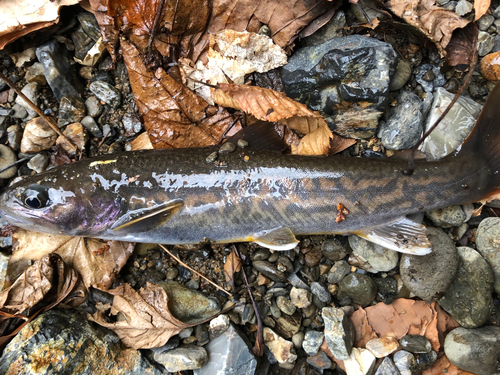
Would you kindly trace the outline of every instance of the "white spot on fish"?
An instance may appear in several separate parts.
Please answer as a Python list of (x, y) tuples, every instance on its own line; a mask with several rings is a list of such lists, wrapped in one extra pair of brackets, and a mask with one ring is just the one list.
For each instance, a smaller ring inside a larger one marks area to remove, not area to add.
[(98, 161), (91, 162), (89, 165), (91, 167), (99, 165), (103, 164), (102, 165), (114, 163), (118, 160), (116, 159), (112, 160)]

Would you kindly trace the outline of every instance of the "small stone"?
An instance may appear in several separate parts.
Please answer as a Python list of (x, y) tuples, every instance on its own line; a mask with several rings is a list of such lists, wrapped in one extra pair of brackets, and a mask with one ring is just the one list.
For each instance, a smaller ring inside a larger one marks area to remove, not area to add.
[(290, 295), (291, 303), (295, 306), (299, 308), (306, 308), (310, 306), (312, 302), (312, 294), (309, 290), (293, 287), (291, 288)]
[(121, 95), (119, 91), (113, 86), (106, 82), (102, 81), (95, 81), (90, 84), (89, 88), (92, 93), (100, 100), (114, 108), (118, 108), (121, 102)]
[(258, 248), (251, 256), (252, 261), (265, 260), (269, 259), (270, 253), (269, 249), (265, 248)]
[(239, 148), (243, 148), (248, 147), (249, 143), (245, 140), (240, 138), (239, 140), (238, 138), (237, 145)]
[(497, 6), (494, 10), (492, 14), (496, 19), (499, 19), (500, 17), (500, 6)]
[(12, 108), (12, 112), (11, 117), (16, 118), (23, 119), (27, 118), (28, 114), (28, 113), (25, 107), (19, 104), (14, 104)]
[(485, 13), (477, 22), (479, 30), (484, 31), (488, 30), (488, 29), (493, 23), (495, 19), (494, 16), (486, 14)]
[(236, 150), (236, 146), (231, 142), (227, 141), (219, 148), (218, 153), (221, 154), (226, 153), (230, 153)]
[(479, 31), (478, 38), (478, 48), (477, 46), (479, 56), (485, 56), (489, 53), (490, 53), (493, 48), (495, 41), (494, 42), (494, 37), (488, 33), (483, 31)]
[(26, 69), (26, 71), (25, 78), (26, 82), (36, 82), (37, 84), (44, 85), (47, 83), (44, 73), (43, 65), (37, 62), (33, 64), (33, 65)]
[(401, 89), (408, 81), (412, 73), (412, 69), (410, 64), (405, 60), (400, 58), (396, 67), (395, 72), (391, 80), (389, 88), (390, 91), (396, 91)]
[[(39, 106), (39, 102), (37, 94), (38, 87), (38, 83), (34, 82), (30, 82), (23, 87), (22, 92), (35, 106)], [(25, 119), (29, 120), (34, 118), (39, 115), (31, 107), (21, 96), (17, 96), (15, 100), (16, 104), (18, 104), (24, 107), (28, 113), (28, 117)]]
[(294, 287), (302, 289), (310, 290), (310, 288), (308, 284), (301, 276), (296, 274), (297, 273), (290, 273), (287, 278), (288, 280)]
[(58, 127), (60, 128), (71, 123), (75, 123), (81, 121), (85, 115), (85, 106), (81, 99), (77, 97), (67, 97), (65, 96), (61, 98), (60, 103), (58, 121)]
[(436, 226), (444, 228), (457, 227), (464, 223), (467, 218), (462, 206), (452, 206), (429, 211), (426, 212), (426, 216), (433, 222), (434, 226)]
[(366, 344), (366, 348), (377, 358), (383, 358), (396, 351), (399, 347), (398, 340), (393, 337), (385, 337), (383, 338), (377, 338), (369, 340)]
[(96, 96), (89, 96), (87, 100), (86, 99), (85, 104), (87, 111), (88, 115), (91, 116), (95, 118), (101, 115), (102, 113), (103, 107), (100, 102), (99, 99), (98, 100)]
[(489, 217), (483, 220), (479, 225), (476, 234), (476, 245), (479, 252), (489, 264), (493, 271), (495, 280), (494, 285), (494, 289), (496, 293), (500, 294), (500, 224), (500, 218)]
[(209, 334), (210, 340), (212, 340), (217, 337), (219, 336), (223, 333), (229, 328), (230, 324), (230, 320), (228, 316), (224, 314), (222, 314), (217, 317), (211, 320), (209, 326)]
[(350, 267), (350, 266), (345, 260), (341, 260), (334, 263), (327, 277), (328, 282), (332, 284), (340, 283), (344, 277), (350, 273), (351, 272)]
[(343, 310), (335, 308), (322, 308), (322, 316), (324, 323), (324, 330), (327, 346), (335, 357), (342, 360), (348, 359), (351, 353), (355, 335), (355, 330), (353, 325)]
[[(15, 152), (9, 147), (0, 143), (0, 170), (8, 166), (17, 161), (17, 156)], [(17, 166), (12, 166), (12, 167), (0, 173), (0, 179), (9, 179), (15, 177), (17, 174), (17, 170), (18, 170)]]
[(274, 281), (279, 282), (283, 282), (287, 280), (284, 273), (280, 271), (271, 263), (267, 261), (253, 261), (252, 264), (255, 269), (263, 274), (267, 277)]
[[(421, 85), (425, 92), (432, 93), (436, 87), (442, 87), (446, 82), (444, 75), (440, 71), (441, 67), (437, 65), (425, 64), (421, 64), (417, 69), (417, 73), (414, 79)], [(427, 78), (430, 78), (429, 70), (434, 76), (433, 80), (428, 80), (424, 79), (425, 74)]]
[(433, 365), (437, 360), (437, 353), (434, 351), (432, 349), (430, 353), (421, 353), (415, 354), (415, 358), (417, 363), (418, 368), (423, 371), (428, 369), (433, 366)]
[(277, 261), (277, 266), (280, 271), (285, 272), (285, 271), (289, 272), (293, 272), (294, 268), (293, 264), (289, 258), (285, 256), (280, 256)]
[(300, 331), (293, 335), (291, 339), (293, 344), (296, 349), (300, 349), (302, 346), (304, 338), (304, 333)]
[(312, 366), (320, 370), (321, 373), (323, 373), (323, 370), (329, 369), (332, 367), (332, 363), (330, 359), (328, 357), (325, 352), (321, 351), (316, 355), (311, 357), (307, 357), (307, 363), (308, 363)]
[(322, 252), (320, 247), (313, 247), (312, 249), (305, 254), (304, 261), (307, 266), (312, 267), (317, 266), (319, 263), (322, 257)]
[(377, 287), (373, 279), (366, 275), (357, 273), (351, 273), (344, 278), (339, 284), (338, 298), (341, 299), (346, 296), (350, 298), (352, 302), (364, 307), (370, 304), (375, 298), (377, 291)]
[(92, 80), (95, 76), (95, 73), (92, 66), (82, 66), (79, 71), (79, 75), (83, 78), (88, 81)]
[(26, 153), (36, 153), (45, 150), (47, 150), (55, 144), (57, 138), (57, 134), (47, 122), (40, 117), (31, 120), (26, 123), (24, 133), (21, 142), (21, 152)]
[(124, 127), (125, 131), (125, 135), (126, 137), (130, 137), (140, 133), (143, 127), (138, 114), (136, 113), (131, 112), (127, 112), (123, 117), (122, 119), (122, 123)]
[[(45, 171), (49, 164), (49, 158), (47, 154), (45, 153), (39, 153), (34, 156), (27, 164), (28, 168), (38, 173), (41, 173)], [(0, 179), (2, 175), (0, 173)], [(1, 150), (0, 153), (1, 155)]]
[(399, 371), (390, 357), (385, 357), (380, 365), (377, 369), (374, 375), (400, 375)]
[(369, 263), (369, 264), (375, 271), (384, 272), (390, 271), (397, 266), (399, 259), (399, 253), (368, 241), (356, 235), (350, 235), (348, 238), (350, 246), (353, 250), (353, 254), (360, 256)]
[(279, 296), (276, 300), (278, 308), (284, 313), (288, 315), (292, 315), (296, 312), (296, 308), (292, 302), (287, 298), (283, 296)]
[(264, 337), (264, 342), (265, 344), (274, 356), (279, 363), (292, 363), (298, 358), (294, 351), (293, 343), (284, 339), (275, 333), (274, 331), (267, 327), (264, 327), (263, 333)]
[(191, 336), (193, 332), (193, 328), (191, 327), (187, 327), (189, 328), (184, 328), (184, 329), (180, 331), (178, 335), (180, 339), (184, 339), (189, 337)]
[(21, 149), (20, 148), (21, 142), (22, 141), (23, 133), (21, 127), (17, 125), (14, 125), (7, 128), (7, 135), (8, 143), (12, 149), (17, 150)]
[(328, 290), (323, 283), (319, 282), (314, 282), (312, 283), (311, 284), (311, 293), (316, 296), (323, 302), (327, 304), (331, 303), (331, 295)]
[(204, 348), (193, 345), (185, 345), (169, 351), (164, 352), (160, 354), (154, 354), (153, 356), (154, 360), (163, 365), (167, 371), (175, 373), (186, 370), (200, 369), (202, 367), (208, 362), (208, 354)]
[(88, 138), (81, 123), (76, 122), (67, 126), (63, 133), (66, 138), (70, 140), (77, 149), (71, 146), (65, 138), (61, 136), (58, 137), (56, 141), (56, 145), (60, 146), (68, 155), (73, 156), (79, 151), (77, 150), (83, 150), (88, 139)]
[(465, 0), (459, 0), (456, 6), (455, 10), (458, 15), (463, 16), (471, 12), (473, 8), (473, 4)]
[(322, 345), (324, 338), (324, 334), (325, 333), (317, 331), (311, 330), (306, 332), (302, 345), (302, 346), (304, 350), (307, 354), (309, 356), (313, 356), (317, 354), (321, 345)]
[(100, 128), (97, 124), (92, 116), (85, 116), (81, 121), (81, 123), (93, 137), (100, 138), (102, 138), (103, 134)]
[(377, 286), (377, 300), (386, 304), (391, 304), (397, 297), (398, 287), (397, 282), (394, 278), (390, 277), (384, 278), (375, 278), (374, 280)]
[(82, 12), (77, 15), (78, 20), (84, 31), (95, 43), (101, 36), (100, 29), (95, 17), (92, 13)]
[(205, 161), (206, 161), (206, 163), (210, 164), (214, 163), (217, 159), (218, 158), (218, 154), (215, 150), (214, 152), (210, 153), (207, 157)]
[(321, 249), (324, 257), (333, 262), (345, 258), (349, 253), (346, 248), (338, 238), (334, 237), (332, 238), (328, 238), (322, 243), (322, 247)]
[(284, 314), (279, 318), (276, 321), (275, 331), (284, 338), (289, 339), (295, 334), (299, 331), (300, 327), (301, 327), (302, 315), (298, 310), (292, 315), (288, 315)]
[(11, 53), (10, 57), (16, 66), (17, 68), (21, 68), (25, 63), (32, 61), (35, 57), (35, 49), (33, 48), (28, 48), (24, 50), (24, 51), (16, 53)]
[(360, 348), (353, 348), (351, 354), (348, 358), (344, 360), (344, 364), (347, 374), (352, 375), (370, 375), (374, 369), (376, 358), (369, 350)]
[(394, 354), (393, 359), (395, 365), (398, 369), (401, 375), (412, 375), (418, 373), (418, 366), (415, 358), (413, 354), (408, 352), (404, 350), (400, 350)]
[(406, 335), (399, 340), (400, 345), (403, 349), (412, 353), (429, 353), (432, 349), (431, 343), (429, 341), (425, 336), (417, 335)]

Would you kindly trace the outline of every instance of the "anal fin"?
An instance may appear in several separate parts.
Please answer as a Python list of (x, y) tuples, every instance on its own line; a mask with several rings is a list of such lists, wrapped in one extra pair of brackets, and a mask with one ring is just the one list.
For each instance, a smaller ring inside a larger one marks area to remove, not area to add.
[(296, 247), (299, 242), (295, 237), (290, 228), (286, 227), (280, 227), (270, 230), (263, 231), (255, 234), (251, 237), (252, 241), (264, 247), (274, 250), (290, 250)]
[(111, 229), (115, 231), (126, 229), (137, 231), (148, 231), (157, 228), (165, 223), (183, 205), (183, 202), (179, 200), (174, 200), (150, 207), (147, 207), (129, 211), (118, 219), (112, 226)]
[(425, 255), (431, 252), (431, 244), (426, 235), (426, 227), (405, 217), (397, 221), (382, 225), (365, 229), (354, 233), (357, 235), (369, 241), (398, 252), (416, 255)]

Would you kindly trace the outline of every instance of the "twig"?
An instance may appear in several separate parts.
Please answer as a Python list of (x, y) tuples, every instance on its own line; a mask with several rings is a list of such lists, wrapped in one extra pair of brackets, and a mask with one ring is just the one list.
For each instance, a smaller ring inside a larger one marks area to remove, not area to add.
[[(243, 265), (241, 269), (243, 276), (244, 280), (254, 309), (258, 327), (256, 341), (252, 351), (256, 356), (262, 356), (264, 348), (263, 329), (263, 325), (262, 320), (253, 296)], [(241, 258), (241, 256), (236, 246), (233, 243), (232, 247), (237, 256)]]
[(33, 158), (36, 155), (30, 155), (30, 156), (20, 159), (1, 169), (0, 168), (0, 173), (4, 172), (5, 171), (18, 164), (20, 164)]
[(190, 267), (172, 253), (165, 247), (161, 244), (158, 245), (165, 251), (173, 258), (183, 266), (185, 267), (199, 276), (214, 286), (218, 289), (224, 292), (229, 296), (232, 297), (231, 293), (227, 291), (210, 280), (198, 272)]
[[(158, 9), (156, 10), (156, 14), (152, 28), (149, 38), (148, 45), (148, 52), (150, 52), (151, 54), (153, 42), (156, 35), (160, 20), (163, 14), (163, 11), (165, 0), (160, 0), (160, 3)], [(172, 25), (172, 29), (173, 27), (175, 25)]]
[(28, 98), (26, 96), (21, 90), (17, 88), (15, 84), (0, 71), (0, 78), (8, 85), (28, 104), (43, 120), (47, 122), (52, 129), (60, 136), (64, 138), (65, 140), (76, 153), (78, 149), (71, 140), (66, 137), (55, 124), (53, 124), (49, 118)]
[(440, 116), (431, 127), (423, 136), (412, 149), (410, 155), (407, 168), (400, 171), (405, 175), (412, 176), (414, 169), (414, 157), (415, 153), (418, 148), (439, 124), (442, 120), (448, 113), (456, 102), (467, 85), (475, 69), (477, 63), (478, 55), (475, 51), (468, 73), (466, 76), (462, 85), (450, 103)]

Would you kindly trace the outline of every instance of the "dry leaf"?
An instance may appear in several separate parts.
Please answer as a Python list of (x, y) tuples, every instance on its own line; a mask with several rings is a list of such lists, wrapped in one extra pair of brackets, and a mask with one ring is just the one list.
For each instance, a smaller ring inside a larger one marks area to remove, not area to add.
[(203, 147), (220, 143), (224, 134), (230, 126), (235, 126), (235, 120), (226, 110), (208, 105), (204, 100), (168, 75), (161, 67), (154, 72), (147, 71), (137, 50), (131, 43), (121, 42), (122, 49), (131, 84), (139, 111), (143, 117), (145, 127), (154, 148), (172, 148)]
[(234, 279), (235, 273), (239, 272), (241, 270), (242, 266), (242, 261), (240, 257), (236, 254), (234, 250), (233, 250), (227, 258), (225, 263), (224, 266), (224, 270), (226, 281), (226, 282), (230, 283), (233, 287), (234, 289)]
[(133, 151), (137, 150), (152, 149), (154, 148), (150, 140), (149, 136), (147, 132), (143, 132), (145, 133), (142, 133), (134, 139), (131, 143), (131, 150)]
[(426, 35), (436, 46), (440, 53), (444, 56), (446, 55), (445, 49), (452, 38), (452, 35), (455, 29), (465, 27), (469, 22), (451, 10), (447, 10), (436, 5), (434, 0), (389, 0), (386, 4), (391, 11), (396, 15), (404, 19), (409, 24), (415, 27)]
[(168, 308), (168, 296), (163, 288), (154, 284), (148, 283), (146, 288), (141, 288), (138, 293), (128, 284), (119, 287), (107, 292), (114, 296), (111, 312), (112, 315), (116, 316), (117, 321), (111, 324), (105, 311), (99, 309), (90, 319), (103, 326), (113, 330), (119, 337), (126, 346), (136, 349), (145, 349), (163, 346), (172, 336), (178, 333), (183, 329), (192, 326), (182, 322), (174, 317), (170, 312)]
[(491, 1), (489, 0), (474, 0), (475, 18), (474, 20), (476, 21), (484, 15), (485, 15), (488, 10), (490, 6)]
[(31, 260), (39, 260), (45, 255), (53, 252), (59, 254), (67, 265), (78, 271), (87, 287), (94, 286), (100, 289), (105, 290), (111, 287), (115, 277), (124, 265), (133, 251), (134, 245), (131, 243), (115, 241), (106, 241), (95, 239), (38, 233), (19, 229), (13, 236), (13, 253), (9, 259), (7, 274), (8, 281), (15, 280), (29, 265)]
[(77, 4), (81, 0), (39, 0), (35, 1), (29, 0), (2, 0), (0, 3), (0, 14), (2, 14), (0, 21), (0, 51), (9, 43), (29, 33), (52, 25), (59, 21), (59, 12), (61, 7)]
[(466, 27), (457, 29), (454, 31), (452, 39), (446, 48), (447, 58), (448, 65), (454, 66), (463, 64), (471, 66), (474, 58), (477, 54), (478, 35), (479, 31), (475, 23), (469, 23)]
[(36, 153), (48, 149), (54, 145), (57, 138), (57, 134), (43, 118), (38, 117), (31, 120), (26, 123), (21, 144), (21, 152), (26, 153)]
[[(79, 150), (83, 150), (88, 139), (88, 136), (83, 127), (81, 123), (77, 122), (68, 125), (63, 133), (73, 144)], [(56, 145), (60, 147), (70, 156), (75, 156), (77, 151), (75, 148), (70, 145), (64, 137), (59, 136), (56, 141)]]

